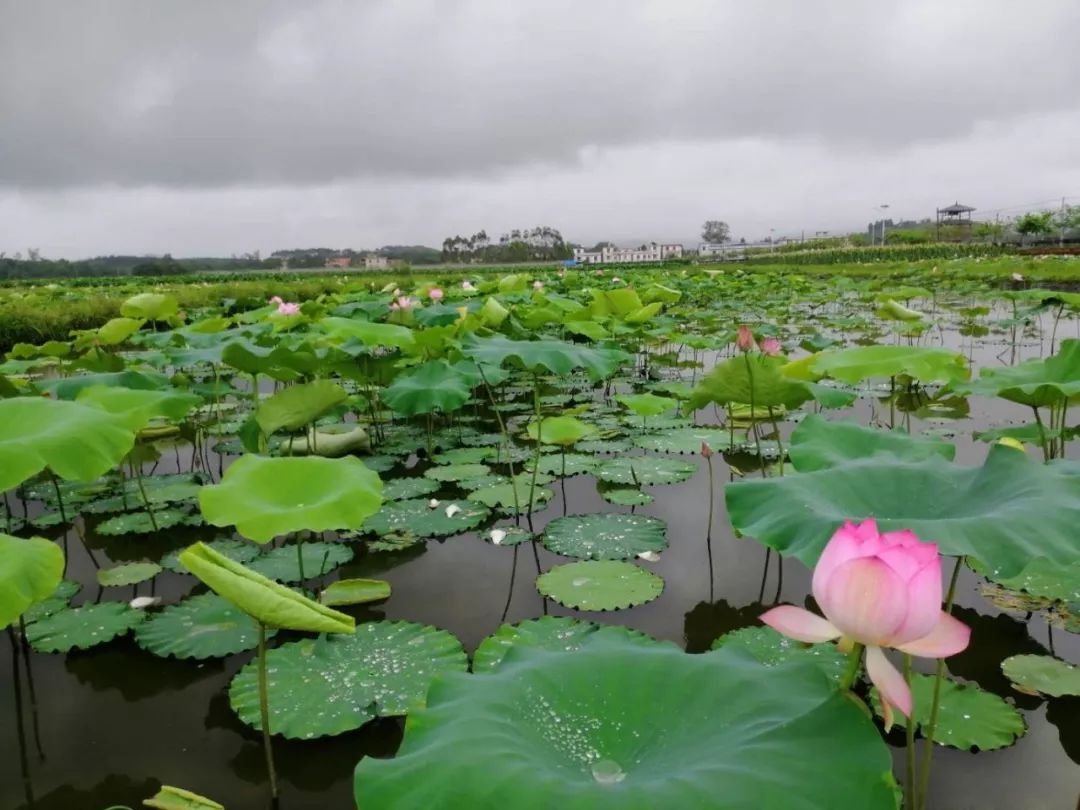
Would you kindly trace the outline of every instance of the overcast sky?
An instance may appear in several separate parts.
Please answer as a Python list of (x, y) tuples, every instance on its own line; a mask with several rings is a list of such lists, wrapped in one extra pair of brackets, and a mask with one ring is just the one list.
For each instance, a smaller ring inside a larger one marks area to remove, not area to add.
[(122, 253), (224, 254), (305, 246), (370, 248), (389, 243), (440, 244), (444, 236), (548, 224), (575, 241), (696, 240), (704, 218), (726, 219), (737, 238), (861, 228), (884, 202), (897, 217), (922, 217), (955, 200), (1006, 215), (1065, 195), (1080, 204), (1080, 4), (1075, 0), (895, 0), (891, 3), (644, 0), (413, 0), (302, 2), (92, 0), (0, 0), (0, 251), (40, 247), (45, 257)]

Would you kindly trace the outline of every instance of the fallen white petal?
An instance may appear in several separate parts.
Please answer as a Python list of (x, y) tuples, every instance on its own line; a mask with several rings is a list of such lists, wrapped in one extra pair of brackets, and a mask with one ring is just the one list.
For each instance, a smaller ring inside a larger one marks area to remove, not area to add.
[(140, 596), (134, 598), (129, 602), (129, 606), (134, 609), (144, 609), (161, 603), (161, 597)]
[(648, 551), (637, 554), (637, 558), (650, 562), (657, 562), (660, 558), (659, 553), (652, 551)]
[(438, 507), (441, 502), (437, 499), (432, 499), (428, 501), (428, 506), (430, 509), (434, 509)]
[(500, 529), (493, 529), (490, 533), (490, 538), (493, 544), (500, 545), (507, 536), (507, 532)]
[(451, 518), (456, 514), (463, 510), (456, 504), (452, 504), (447, 507), (445, 511), (446, 517)]

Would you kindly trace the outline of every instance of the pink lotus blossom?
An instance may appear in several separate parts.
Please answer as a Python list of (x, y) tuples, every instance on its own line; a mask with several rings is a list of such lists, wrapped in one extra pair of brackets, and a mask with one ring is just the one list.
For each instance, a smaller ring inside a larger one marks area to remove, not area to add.
[(762, 340), (760, 347), (763, 354), (771, 356), (776, 356), (781, 354), (782, 348), (780, 341), (777, 338), (769, 337)]
[(275, 295), (269, 299), (268, 304), (275, 305), (280, 305), (284, 303), (282, 297)]
[(390, 305), (390, 309), (395, 310), (408, 310), (412, 308), (417, 304), (416, 300), (408, 296), (400, 296)]
[(474, 291), (476, 288), (469, 280), (463, 281), (461, 286), (464, 291)]
[(444, 294), (442, 288), (434, 287), (428, 290), (428, 297), (434, 301), (439, 301), (442, 299)]
[(542, 281), (538, 280), (533, 282), (533, 288), (538, 291), (543, 289), (544, 285)]
[(285, 302), (278, 303), (277, 314), (289, 316), (299, 314), (300, 310), (300, 305), (297, 303)]
[(739, 351), (746, 353), (754, 349), (756, 344), (750, 328), (744, 324), (739, 326), (736, 342), (736, 346)]
[(701, 443), (700, 454), (701, 456), (707, 459), (712, 457), (715, 454), (708, 442), (704, 441)]
[(936, 544), (921, 542), (910, 529), (880, 534), (873, 518), (856, 525), (849, 521), (836, 531), (819, 559), (813, 573), (812, 591), (826, 618), (799, 607), (781, 604), (759, 617), (766, 624), (789, 637), (811, 644), (841, 638), (841, 648), (856, 643), (866, 645), (866, 673), (880, 691), (886, 730), (892, 727), (892, 705), (910, 718), (913, 698), (905, 679), (882, 652), (887, 646), (918, 657), (943, 658), (959, 653), (967, 647), (971, 629), (942, 610), (942, 583), (940, 555)]

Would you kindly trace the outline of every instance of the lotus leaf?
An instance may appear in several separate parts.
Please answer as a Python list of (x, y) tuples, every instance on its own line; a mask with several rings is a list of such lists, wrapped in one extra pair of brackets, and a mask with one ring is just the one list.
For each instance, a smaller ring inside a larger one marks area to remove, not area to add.
[(382, 501), (382, 482), (376, 474), (355, 457), (332, 459), (317, 457), (271, 458), (245, 454), (228, 468), (220, 484), (203, 487), (199, 494), (200, 507), (207, 522), (217, 526), (235, 525), (240, 534), (257, 542), (265, 543), (276, 536), (299, 530), (320, 531), (342, 529), (359, 529), (367, 519), (377, 511)]
[(845, 520), (875, 517), (882, 530), (912, 529), (920, 538), (937, 543), (944, 555), (969, 555), (981, 561), (997, 578), (1018, 575), (1028, 563), (1041, 556), (1062, 567), (1076, 561), (1078, 554), (1075, 527), (1080, 519), (1080, 478), (1066, 474), (1056, 465), (1043, 465), (1010, 448), (994, 445), (982, 467), (962, 467), (935, 456), (916, 462), (885, 457), (851, 462), (828, 469), (763, 480), (743, 480), (724, 488), (729, 517), (736, 530), (812, 567), (831, 535)]
[(99, 535), (112, 536), (127, 534), (150, 534), (160, 529), (169, 528), (183, 524), (190, 525), (198, 525), (203, 521), (200, 516), (179, 508), (167, 508), (154, 511), (153, 519), (146, 511), (122, 514), (101, 522), (94, 528)]
[(441, 482), (451, 482), (460, 481), (487, 475), (491, 473), (491, 469), (484, 464), (476, 463), (466, 463), (464, 464), (450, 464), (433, 467), (425, 471), (424, 477)]
[(597, 466), (595, 474), (599, 480), (610, 483), (624, 485), (666, 485), (680, 483), (692, 477), (697, 470), (695, 465), (680, 460), (654, 456), (625, 456), (605, 461)]
[(41, 652), (55, 652), (66, 653), (73, 649), (86, 649), (112, 640), (126, 633), (144, 619), (145, 615), (142, 611), (132, 609), (124, 602), (104, 602), (99, 604), (86, 604), (80, 607), (60, 610), (27, 626), (26, 636), (32, 647)]
[[(467, 658), (459, 641), (450, 633), (430, 626), (408, 622), (377, 621), (358, 625), (355, 635), (323, 637), (286, 644), (267, 652), (267, 670), (271, 728), (273, 733), (296, 739), (306, 739), (343, 733), (359, 727), (374, 717), (401, 715), (423, 706), (430, 681), (439, 674), (467, 670)], [(234, 677), (229, 690), (230, 703), (243, 722), (260, 729), (257, 675), (254, 663), (249, 663)]]
[(713, 403), (723, 406), (734, 404), (753, 405), (760, 408), (779, 407), (793, 408), (813, 398), (809, 388), (802, 382), (785, 377), (781, 370), (786, 359), (762, 354), (747, 354), (719, 363), (705, 375), (691, 393), (686, 405), (687, 413)]
[(120, 309), (121, 315), (128, 318), (163, 321), (177, 315), (179, 308), (177, 300), (170, 295), (155, 293), (142, 293), (129, 298), (122, 303)]
[[(387, 503), (374, 515), (365, 522), (362, 530), (381, 535), (395, 533), (420, 538), (446, 536), (462, 533), (477, 526), (486, 519), (489, 513), (487, 508), (479, 503), (461, 500), (440, 501), (433, 509), (425, 498)], [(449, 509), (457, 506), (457, 510)], [(449, 516), (447, 510), (453, 512)]]
[(255, 413), (255, 419), (264, 434), (269, 435), (279, 430), (294, 431), (312, 423), (333, 408), (346, 400), (347, 394), (341, 386), (329, 380), (316, 380), (309, 383), (298, 384), (287, 387), (260, 403)]
[(634, 437), (633, 444), (638, 447), (658, 452), (686, 454), (699, 454), (703, 443), (707, 443), (713, 451), (721, 452), (730, 448), (730, 434), (727, 429), (716, 427), (685, 427), (668, 429), (645, 435)]
[(319, 599), (322, 604), (334, 606), (361, 604), (388, 599), (391, 594), (391, 587), (388, 581), (356, 578), (339, 580), (329, 584), (321, 593)]
[(269, 627), (327, 633), (353, 633), (356, 626), (353, 617), (322, 605), (291, 589), (257, 573), (202, 543), (196, 543), (183, 551), (179, 556), (180, 563), (214, 591), (260, 622)]
[(368, 347), (410, 348), (415, 342), (412, 330), (406, 327), (394, 324), (378, 323), (335, 317), (326, 317), (321, 320), (320, 325), (332, 339), (339, 340), (355, 339)]
[[(226, 656), (254, 649), (258, 643), (258, 622), (226, 599), (214, 593), (205, 593), (190, 597), (151, 615), (136, 628), (135, 639), (139, 646), (156, 656), (184, 659), (202, 659)], [(272, 636), (276, 631), (272, 628), (267, 633)]]
[(148, 390), (99, 385), (83, 388), (76, 398), (76, 402), (119, 416), (127, 428), (136, 432), (142, 430), (156, 417), (175, 422), (183, 420), (191, 410), (203, 401), (200, 396), (175, 390)]
[(539, 437), (540, 443), (564, 447), (568, 447), (585, 438), (594, 435), (597, 431), (595, 427), (572, 416), (555, 416), (541, 419), (538, 427), (536, 421), (529, 422), (525, 432), (534, 443)]
[[(240, 563), (246, 563), (258, 556), (260, 552), (259, 547), (245, 540), (229, 537), (203, 543), (220, 554)], [(179, 562), (179, 555), (185, 549), (179, 549), (165, 555), (159, 562), (163, 568), (179, 574), (189, 574), (188, 570)]]
[(939, 438), (912, 436), (904, 432), (877, 430), (846, 421), (830, 421), (811, 413), (793, 430), (788, 448), (788, 456), (797, 471), (806, 472), (831, 468), (849, 461), (868, 458), (885, 457), (916, 462), (935, 455), (949, 461), (954, 459), (956, 447)]
[(769, 627), (748, 627), (729, 632), (716, 639), (710, 647), (715, 650), (727, 647), (742, 649), (767, 666), (773, 666), (791, 661), (814, 661), (832, 681), (839, 684), (847, 666), (847, 656), (837, 650), (836, 645), (831, 643), (803, 644), (786, 637)]
[(606, 502), (616, 505), (627, 506), (641, 506), (651, 504), (654, 500), (654, 496), (634, 487), (609, 484), (602, 482), (598, 482), (597, 491)]
[(923, 383), (940, 382), (952, 382), (967, 379), (970, 373), (964, 356), (950, 350), (940, 348), (891, 345), (872, 345), (817, 353), (798, 362), (817, 375), (827, 376), (845, 383), (852, 384), (868, 379), (897, 377), (903, 375), (909, 376)]
[(45, 599), (35, 602), (22, 613), (23, 621), (28, 624), (55, 613), (67, 607), (72, 599), (81, 589), (81, 585), (77, 582), (69, 580), (62, 580), (52, 593)]
[(522, 646), (510, 650), (501, 666), (483, 675), (446, 675), (429, 692), (427, 710), (411, 717), (402, 747), (394, 759), (363, 758), (355, 772), (357, 806), (370, 810), (406, 807), (543, 810), (555, 807), (567, 810), (645, 810), (704, 807), (893, 810), (898, 804), (890, 754), (872, 725), (855, 704), (833, 687), (815, 665), (799, 662), (767, 668), (741, 651), (729, 650), (693, 657), (667, 645), (644, 646), (602, 639), (569, 654)]
[(584, 644), (598, 639), (614, 637), (631, 644), (652, 645), (661, 643), (647, 635), (623, 626), (598, 624), (565, 617), (544, 616), (540, 618), (500, 626), (494, 634), (484, 639), (477, 648), (473, 657), (472, 669), (474, 673), (488, 672), (498, 667), (510, 649), (519, 646), (538, 647), (545, 650), (570, 652), (581, 648)]
[(60, 585), (64, 569), (64, 556), (59, 546), (51, 541), (38, 537), (24, 539), (0, 533), (0, 630), (15, 622), (34, 604), (50, 598)]
[(162, 785), (159, 791), (152, 797), (143, 801), (143, 806), (160, 810), (225, 810), (224, 806), (207, 798), (186, 790), (166, 785)]
[(382, 393), (382, 398), (391, 409), (397, 413), (409, 416), (439, 412), (448, 413), (457, 410), (471, 398), (471, 387), (466, 378), (444, 360), (434, 360), (419, 366), (408, 374), (397, 377)]
[(0, 491), (10, 489), (47, 468), (65, 480), (92, 481), (117, 465), (134, 445), (134, 434), (120, 417), (79, 403), (33, 397), (17, 397), (0, 400)]
[[(353, 551), (349, 546), (341, 543), (311, 542), (304, 542), (298, 545), (285, 545), (270, 550), (249, 562), (249, 568), (267, 578), (288, 584), (295, 583), (330, 572), (353, 558)], [(303, 571), (301, 571), (299, 557), (303, 562)]]
[(590, 611), (616, 610), (643, 604), (659, 597), (665, 584), (660, 576), (628, 562), (618, 561), (594, 561), (590, 560), (557, 566), (537, 578), (536, 585), (541, 594), (567, 607)]
[(418, 498), (435, 492), (439, 487), (439, 482), (428, 477), (393, 478), (384, 484), (383, 495), (384, 501), (391, 501)]
[(1045, 694), (1053, 697), (1072, 696), (1080, 696), (1080, 669), (1060, 659), (1043, 655), (1014, 655), (1004, 660), (1001, 665), (1002, 670), (1018, 691), (1033, 694)]
[(610, 560), (622, 560), (631, 559), (642, 553), (657, 553), (667, 549), (666, 524), (660, 519), (643, 515), (608, 513), (563, 517), (550, 521), (544, 528), (543, 545), (554, 553), (581, 559)]
[(647, 417), (654, 417), (672, 409), (678, 404), (677, 400), (649, 393), (644, 393), (633, 395), (617, 395), (615, 399), (638, 416)]
[(1068, 339), (1063, 341), (1059, 353), (1044, 359), (1027, 361), (1016, 366), (996, 368), (992, 367), (983, 368), (979, 378), (965, 384), (953, 385), (953, 390), (963, 395), (976, 394), (986, 396), (996, 396), (1031, 407), (1041, 407), (1068, 401), (1080, 395), (1080, 339)]
[(162, 571), (162, 567), (156, 563), (146, 562), (133, 562), (119, 565), (111, 568), (97, 570), (97, 578), (98, 584), (104, 587), (113, 587), (133, 585), (152, 578)]
[(584, 369), (592, 379), (602, 379), (611, 375), (618, 367), (631, 359), (630, 355), (618, 349), (588, 347), (548, 338), (526, 341), (513, 340), (500, 335), (486, 338), (469, 335), (462, 340), (462, 350), (466, 356), (482, 365), (499, 366), (509, 360), (526, 370), (536, 373), (544, 371), (560, 376), (567, 376), (576, 369)]

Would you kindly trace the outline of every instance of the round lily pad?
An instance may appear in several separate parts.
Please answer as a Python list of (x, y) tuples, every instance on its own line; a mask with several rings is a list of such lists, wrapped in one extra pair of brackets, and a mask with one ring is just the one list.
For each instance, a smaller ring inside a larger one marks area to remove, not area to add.
[(423, 497), (439, 490), (439, 482), (430, 477), (410, 477), (390, 480), (384, 483), (383, 496), (384, 500), (391, 501)]
[[(246, 563), (258, 556), (260, 552), (260, 548), (252, 542), (233, 538), (222, 538), (204, 543), (219, 553), (239, 563)], [(177, 558), (183, 549), (178, 549), (164, 556), (160, 561), (161, 567), (180, 574), (186, 574), (190, 573), (179, 562)]]
[(611, 513), (599, 513), (557, 518), (549, 522), (545, 527), (542, 541), (544, 546), (555, 553), (580, 559), (607, 560), (627, 560), (647, 552), (658, 553), (667, 548), (666, 525), (661, 519), (642, 515)]
[(69, 580), (62, 580), (50, 596), (38, 602), (33, 603), (22, 615), (24, 622), (29, 624), (51, 615), (67, 607), (71, 599), (82, 589), (79, 583)]
[(729, 429), (715, 427), (683, 427), (660, 431), (636, 437), (632, 442), (636, 447), (658, 452), (685, 454), (699, 454), (703, 443), (707, 443), (712, 450), (719, 452), (729, 448), (731, 436)]
[[(271, 732), (299, 740), (343, 733), (357, 728), (376, 716), (400, 715), (423, 705), (430, 681), (440, 673), (467, 670), (467, 657), (459, 641), (446, 631), (418, 623), (377, 621), (359, 625), (354, 635), (332, 635), (285, 644), (266, 653)], [(250, 662), (232, 679), (229, 692), (231, 705), (243, 722), (261, 729), (256, 662)]]
[(494, 545), (505, 546), (514, 546), (532, 540), (535, 536), (523, 527), (511, 526), (498, 526), (492, 528), (488, 531), (482, 532), (481, 537)]
[(144, 619), (146, 614), (142, 611), (132, 609), (124, 602), (105, 602), (98, 604), (87, 604), (80, 607), (60, 610), (27, 626), (27, 639), (35, 650), (42, 652), (67, 652), (73, 649), (86, 649), (112, 640), (124, 634)]
[(385, 504), (364, 523), (363, 530), (381, 535), (393, 533), (421, 538), (447, 536), (467, 531), (479, 525), (489, 514), (487, 507), (474, 501), (460, 500), (445, 500), (432, 507), (426, 499), (410, 499)]
[(171, 528), (180, 525), (198, 525), (202, 523), (201, 516), (180, 508), (163, 508), (154, 510), (153, 518), (145, 511), (121, 514), (97, 524), (94, 530), (101, 535), (113, 536), (125, 534), (150, 534), (159, 529)]
[(844, 674), (847, 664), (847, 657), (836, 649), (836, 645), (831, 643), (805, 644), (793, 640), (768, 627), (747, 627), (724, 634), (713, 642), (711, 649), (716, 650), (726, 647), (742, 649), (767, 666), (773, 666), (791, 661), (805, 660), (815, 662), (834, 682), (839, 683)]
[(586, 642), (601, 638), (616, 637), (631, 643), (646, 645), (662, 643), (642, 633), (622, 626), (597, 624), (566, 617), (545, 616), (540, 618), (500, 626), (494, 634), (484, 639), (477, 648), (473, 657), (472, 670), (477, 673), (490, 671), (498, 666), (510, 648), (518, 646), (536, 647), (553, 651), (571, 651), (579, 649)]
[(516, 810), (656, 810), (660, 808), (787, 808), (797, 796), (799, 807), (895, 810), (897, 793), (889, 750), (857, 706), (806, 663), (791, 663), (769, 668), (737, 649), (695, 656), (665, 645), (643, 645), (599, 639), (570, 654), (522, 646), (511, 649), (497, 669), (480, 675), (448, 674), (435, 683), (428, 694), (428, 708), (408, 724), (402, 746), (393, 759), (363, 758), (355, 771), (355, 795), (365, 810), (411, 807), (481, 810), (512, 807)]
[(1001, 668), (1016, 690), (1030, 694), (1045, 694), (1053, 697), (1072, 696), (1080, 696), (1080, 668), (1052, 656), (1024, 654), (1011, 656), (1002, 662)]
[(654, 497), (650, 494), (632, 486), (623, 486), (607, 484), (598, 481), (597, 491), (606, 502), (616, 505), (625, 506), (643, 506), (654, 502)]
[[(139, 646), (157, 656), (196, 659), (223, 657), (255, 648), (258, 643), (258, 623), (227, 600), (212, 592), (191, 597), (151, 615), (136, 628), (135, 639)], [(276, 629), (270, 628), (268, 634), (276, 634)]]
[(567, 607), (590, 611), (616, 610), (650, 602), (662, 593), (664, 585), (662, 578), (651, 572), (630, 563), (621, 561), (594, 561), (590, 560), (557, 566), (537, 578), (536, 585), (541, 594)]
[[(1023, 717), (1008, 703), (998, 696), (973, 685), (962, 685), (946, 678), (942, 683), (938, 721), (934, 737), (935, 743), (965, 750), (992, 750), (1009, 746), (1026, 733), (1027, 728)], [(916, 673), (912, 675), (913, 714), (921, 730), (929, 720), (934, 681), (933, 676)], [(870, 694), (876, 712), (881, 715), (881, 708), (876, 689)], [(896, 725), (905, 726), (906, 718), (897, 710), (894, 715)]]
[[(595, 456), (579, 453), (566, 453), (564, 458), (562, 453), (555, 453), (542, 456), (539, 463), (538, 470), (542, 473), (557, 476), (574, 476), (582, 474), (591, 474), (600, 462)], [(532, 463), (527, 464), (527, 471), (531, 471)]]
[(467, 464), (454, 464), (435, 466), (425, 471), (424, 476), (435, 481), (451, 482), (473, 478), (490, 474), (491, 470), (487, 465), (478, 463), (471, 463)]
[[(484, 504), (489, 507), (510, 510), (515, 509), (515, 485), (509, 481), (505, 483), (497, 484), (474, 490), (468, 494), (468, 499)], [(519, 476), (516, 486), (517, 507), (523, 512), (527, 512), (530, 500), (530, 484)], [(532, 500), (534, 512), (554, 497), (554, 492), (550, 489), (537, 485), (532, 491)]]
[(696, 466), (681, 460), (658, 456), (621, 456), (621, 457), (605, 461), (598, 465), (595, 472), (596, 477), (602, 481), (629, 486), (676, 484), (687, 480), (692, 477), (697, 470)]
[(300, 555), (303, 561), (303, 572), (301, 573), (296, 544), (285, 545), (271, 550), (251, 561), (247, 566), (252, 570), (270, 579), (285, 583), (295, 583), (328, 573), (353, 558), (354, 551), (349, 546), (342, 543), (304, 542), (300, 544)]
[(152, 578), (162, 571), (162, 566), (155, 563), (145, 562), (134, 562), (119, 565), (111, 568), (98, 570), (97, 575), (98, 584), (104, 587), (126, 586), (136, 584)]
[(467, 447), (451, 449), (434, 455), (431, 460), (438, 464), (452, 465), (467, 464), (476, 464), (496, 457), (496, 448), (489, 446), (481, 446), (479, 447)]

